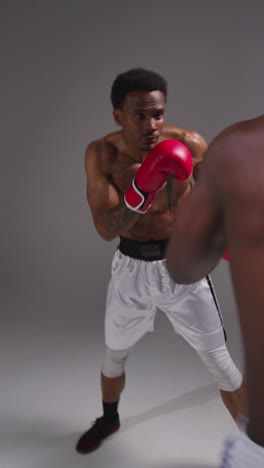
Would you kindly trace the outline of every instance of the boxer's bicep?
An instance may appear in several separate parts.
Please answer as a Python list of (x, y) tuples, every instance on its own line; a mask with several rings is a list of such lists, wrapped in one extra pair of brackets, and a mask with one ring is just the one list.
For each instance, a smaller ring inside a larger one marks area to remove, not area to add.
[(96, 219), (101, 217), (103, 213), (105, 213), (119, 205), (121, 200), (119, 195), (116, 189), (108, 180), (106, 176), (102, 175), (92, 178), (89, 177), (87, 181), (87, 200), (94, 217)]
[(87, 181), (86, 186), (86, 193), (87, 199), (93, 218), (96, 227), (99, 232), (101, 229), (101, 224), (103, 224), (104, 214), (116, 207), (121, 203), (120, 195), (115, 187), (111, 182), (110, 177), (105, 173), (104, 169), (100, 165), (100, 155), (96, 154), (94, 148), (88, 148), (85, 159), (85, 168)]

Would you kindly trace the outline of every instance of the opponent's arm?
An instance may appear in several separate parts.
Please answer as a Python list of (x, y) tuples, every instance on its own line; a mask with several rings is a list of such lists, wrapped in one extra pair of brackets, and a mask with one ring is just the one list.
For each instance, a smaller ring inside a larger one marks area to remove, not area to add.
[(90, 207), (96, 229), (100, 236), (106, 240), (112, 240), (123, 232), (131, 228), (139, 218), (139, 214), (127, 208), (123, 200), (123, 196), (113, 184), (109, 176), (103, 166), (100, 149), (100, 144), (93, 142), (87, 148), (85, 156), (85, 167), (87, 178), (87, 200)]
[[(187, 138), (191, 139), (190, 140), (189, 146), (191, 149), (193, 156), (193, 162), (194, 166), (193, 171), (193, 178), (196, 182), (199, 179), (204, 157), (206, 153), (208, 146), (207, 142), (206, 141), (202, 135), (196, 132), (191, 132), (189, 136)], [(223, 259), (229, 261), (229, 254), (228, 250), (225, 250), (222, 256)]]
[(221, 220), (221, 216), (206, 187), (201, 183), (197, 183), (180, 208), (175, 219), (167, 250), (166, 261), (168, 270), (173, 278), (178, 283), (186, 284), (195, 282), (204, 277), (212, 271), (219, 261), (225, 247), (225, 238)]

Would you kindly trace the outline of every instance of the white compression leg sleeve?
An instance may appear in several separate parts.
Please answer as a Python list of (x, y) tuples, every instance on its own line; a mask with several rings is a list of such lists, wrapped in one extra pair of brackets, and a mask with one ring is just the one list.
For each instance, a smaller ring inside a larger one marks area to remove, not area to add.
[(220, 389), (226, 391), (235, 391), (241, 386), (243, 378), (241, 373), (235, 365), (225, 345), (224, 345), (213, 350), (205, 352), (197, 351), (202, 360), (205, 364), (207, 368), (216, 381)]
[(133, 347), (127, 349), (121, 350), (114, 350), (106, 346), (105, 351), (105, 357), (102, 366), (102, 372), (106, 377), (113, 378), (118, 377), (124, 374), (125, 369), (125, 365), (129, 355)]

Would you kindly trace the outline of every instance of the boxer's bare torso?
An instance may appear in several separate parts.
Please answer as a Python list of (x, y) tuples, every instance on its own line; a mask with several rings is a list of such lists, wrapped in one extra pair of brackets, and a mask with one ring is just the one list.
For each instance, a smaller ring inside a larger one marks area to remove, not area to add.
[[(119, 235), (139, 241), (145, 241), (151, 239), (161, 239), (169, 236), (176, 210), (188, 194), (191, 188), (190, 184), (191, 178), (183, 182), (179, 182), (173, 177), (169, 183), (158, 193), (152, 205), (144, 215), (135, 213), (125, 207), (123, 199), (126, 192), (148, 152), (139, 152), (128, 147), (122, 135), (122, 130), (108, 135), (90, 144), (86, 152), (85, 163), (88, 182), (87, 187), (87, 197), (98, 233), (104, 238), (110, 240)], [(159, 142), (168, 139), (174, 139), (183, 142), (191, 151), (193, 158), (193, 176), (196, 177), (207, 145), (202, 136), (196, 132), (165, 125), (160, 133)], [(124, 215), (124, 230), (120, 223), (124, 210), (129, 213), (131, 211), (131, 216), (134, 220), (134, 224), (126, 230), (125, 226), (128, 217)], [(108, 210), (110, 217), (105, 216)], [(109, 229), (109, 236), (106, 234)]]

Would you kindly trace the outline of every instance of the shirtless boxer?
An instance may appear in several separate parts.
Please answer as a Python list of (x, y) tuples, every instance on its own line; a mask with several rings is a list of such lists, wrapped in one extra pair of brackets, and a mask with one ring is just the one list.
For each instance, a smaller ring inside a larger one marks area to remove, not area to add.
[(167, 253), (166, 263), (169, 271), (176, 282), (183, 284), (192, 284), (207, 275), (218, 263), (224, 251), (228, 247), (231, 275), (240, 321), (244, 350), (248, 400), (249, 420), (238, 434), (226, 441), (221, 468), (264, 468), (264, 364), (264, 290), (263, 286), (264, 268), (264, 115), (254, 119), (237, 123), (227, 128), (217, 136), (207, 150), (203, 167), (198, 182), (182, 207), (174, 223)]
[[(218, 384), (224, 403), (234, 418), (246, 412), (245, 403), (244, 384), (241, 374), (232, 361), (225, 345), (225, 337), (220, 314), (209, 277), (204, 278), (195, 285), (187, 286), (177, 285), (168, 274), (165, 263), (165, 252), (173, 221), (178, 208), (190, 193), (192, 176), (197, 178), (207, 145), (203, 137), (197, 132), (164, 125), (164, 118), (167, 94), (167, 84), (159, 74), (143, 69), (134, 69), (118, 75), (112, 86), (111, 97), (115, 121), (122, 129), (89, 144), (84, 158), (87, 177), (87, 198), (98, 234), (105, 240), (112, 240), (119, 237), (119, 244), (113, 258), (111, 279), (107, 294), (105, 322), (105, 356), (102, 368), (101, 379), (103, 406), (103, 414), (79, 440), (76, 447), (78, 452), (87, 453), (98, 447), (102, 440), (119, 428), (118, 402), (125, 383), (125, 363), (132, 348), (145, 333), (152, 330), (157, 307), (166, 314), (176, 332), (181, 334), (198, 353)], [(192, 157), (193, 171), (189, 164)]]

